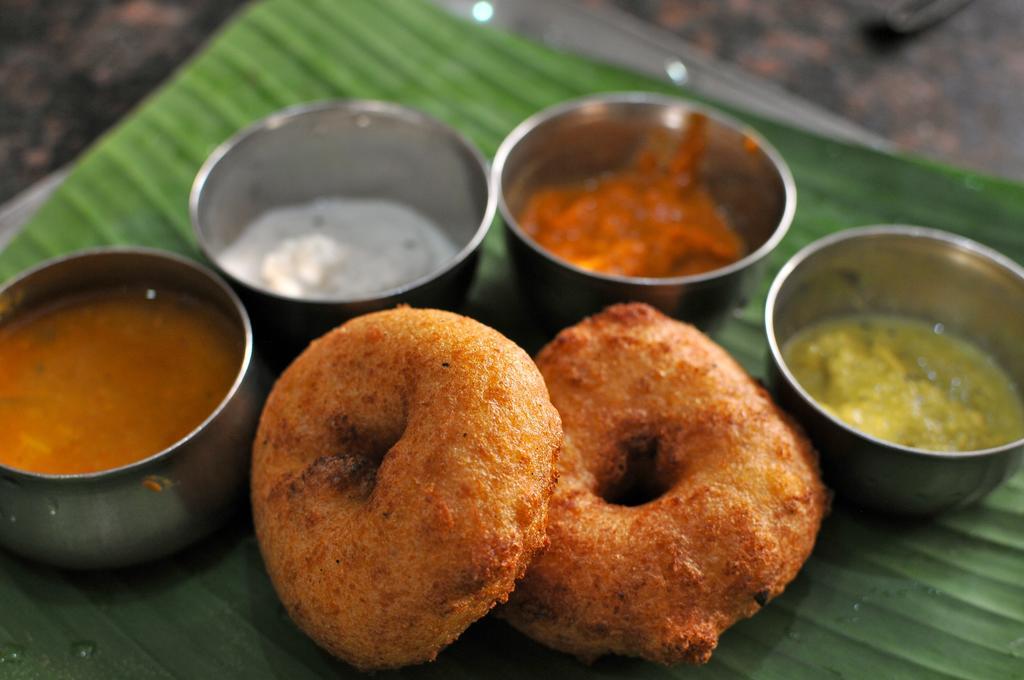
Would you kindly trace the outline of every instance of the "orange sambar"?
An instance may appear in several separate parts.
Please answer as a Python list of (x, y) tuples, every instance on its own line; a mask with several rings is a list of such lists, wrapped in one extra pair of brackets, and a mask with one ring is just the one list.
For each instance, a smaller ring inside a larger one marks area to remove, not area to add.
[(223, 313), (206, 303), (174, 291), (140, 288), (97, 291), (69, 297), (16, 316), (0, 327), (0, 463), (26, 471), (53, 474), (89, 473), (119, 467), (153, 455), (183, 438), (207, 418), (227, 394), (240, 369), (244, 347), (242, 334)]

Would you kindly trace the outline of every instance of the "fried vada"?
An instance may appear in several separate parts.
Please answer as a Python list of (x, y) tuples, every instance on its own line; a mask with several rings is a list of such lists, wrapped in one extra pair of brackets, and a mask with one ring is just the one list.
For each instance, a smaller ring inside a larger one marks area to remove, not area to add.
[(536, 358), (563, 423), (565, 438), (559, 461), (560, 477), (549, 509), (549, 548), (533, 562), (500, 615), (522, 632), (544, 644), (590, 661), (609, 653), (646, 658), (663, 664), (708, 662), (721, 633), (739, 619), (753, 615), (793, 579), (811, 551), (830, 497), (820, 480), (816, 455), (804, 435), (725, 351), (693, 327), (668, 318), (644, 304), (617, 305), (560, 333)]
[(279, 378), (263, 411), (253, 450), (251, 492), (256, 534), (270, 578), (289, 615), (301, 629), (328, 651), (362, 670), (392, 668), (431, 660), (468, 626), (506, 598), (534, 555), (544, 546), (548, 501), (555, 483), (561, 427), (542, 378), (528, 354), (498, 332), (468, 318), (442, 311), (401, 308), (355, 318), (314, 342)]

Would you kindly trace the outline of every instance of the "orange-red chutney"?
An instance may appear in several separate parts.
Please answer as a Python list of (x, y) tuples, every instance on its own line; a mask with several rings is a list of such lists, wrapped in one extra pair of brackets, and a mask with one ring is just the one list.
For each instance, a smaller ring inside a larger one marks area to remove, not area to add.
[(56, 474), (85, 473), (115, 468), (146, 458), (183, 438), (209, 416), (226, 395), (240, 370), (244, 341), (241, 333), (222, 312), (193, 298), (170, 291), (142, 288), (100, 291), (69, 297), (14, 317), (0, 327), (0, 463), (27, 471)]
[(706, 143), (705, 118), (694, 115), (686, 133), (673, 150), (662, 145), (660, 149), (651, 141), (629, 167), (582, 182), (545, 188), (533, 194), (519, 217), (523, 229), (546, 250), (582, 268), (604, 273), (635, 277), (672, 277), (700, 273), (728, 265), (743, 256), (745, 247), (741, 238), (729, 225), (700, 178), (698, 164)]

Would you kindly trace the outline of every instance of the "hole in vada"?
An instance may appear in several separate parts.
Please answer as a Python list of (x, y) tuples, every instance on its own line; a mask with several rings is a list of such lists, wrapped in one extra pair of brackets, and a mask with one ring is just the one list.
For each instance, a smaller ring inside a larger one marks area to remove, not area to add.
[(657, 463), (660, 444), (659, 439), (655, 437), (644, 436), (627, 439), (620, 446), (621, 463), (618, 477), (605, 487), (600, 495), (606, 502), (629, 507), (640, 506), (658, 499), (671, 487), (670, 481), (658, 474)]
[(326, 486), (335, 491), (355, 499), (364, 501), (368, 498), (376, 483), (376, 472), (379, 465), (373, 461), (357, 456), (334, 455), (319, 457), (308, 466), (297, 479), (293, 480), (289, 486), (289, 494), (293, 496), (306, 492), (311, 488)]
[(334, 454), (315, 460), (303, 476), (311, 475), (318, 479), (323, 479), (334, 488), (360, 500), (367, 500), (375, 487), (377, 473), (385, 458), (404, 433), (406, 425), (405, 418), (385, 423), (385, 427), (372, 427), (367, 423), (356, 424), (355, 420), (343, 414), (337, 414), (331, 420)]

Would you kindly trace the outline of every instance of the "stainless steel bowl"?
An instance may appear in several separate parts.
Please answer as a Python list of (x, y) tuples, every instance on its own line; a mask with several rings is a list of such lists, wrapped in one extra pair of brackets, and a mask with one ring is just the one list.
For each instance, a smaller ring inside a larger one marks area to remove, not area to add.
[(943, 324), (948, 331), (972, 340), (992, 354), (1020, 388), (1024, 382), (1024, 270), (1008, 258), (971, 240), (937, 230), (907, 226), (876, 226), (843, 231), (810, 244), (792, 257), (774, 280), (767, 299), (765, 321), (771, 356), (769, 381), (781, 405), (802, 423), (821, 453), (826, 480), (836, 491), (859, 504), (879, 511), (910, 515), (927, 515), (975, 503), (1019, 469), (1024, 453), (1024, 439), (986, 450), (951, 453), (930, 452), (883, 441), (852, 428), (820, 407), (796, 380), (783, 359), (781, 348), (798, 330), (817, 321), (846, 314), (872, 312), (901, 314)]
[(247, 489), (249, 450), (270, 380), (253, 350), (253, 338), (247, 314), (234, 292), (210, 271), (186, 259), (156, 250), (109, 248), (86, 251), (49, 261), (19, 276), (0, 290), (0, 325), (24, 312), (74, 292), (139, 284), (180, 291), (211, 304), (231, 319), (244, 339), (244, 351), (234, 383), (214, 412), (190, 434), (170, 447), (130, 465), (94, 473), (57, 475), (34, 473), (0, 465), (0, 544), (26, 557), (68, 568), (103, 568), (124, 566), (158, 558), (173, 552), (211, 532), (238, 506)]
[[(796, 190), (790, 171), (778, 153), (752, 129), (722, 113), (685, 100), (648, 93), (615, 93), (592, 96), (564, 103), (538, 113), (515, 128), (500, 146), (493, 165), (492, 181), (506, 229), (506, 239), (521, 286), (544, 322), (554, 330), (568, 325), (617, 301), (643, 301), (670, 315), (693, 322), (704, 329), (712, 329), (736, 307), (744, 304), (758, 283), (764, 259), (783, 238), (790, 225), (796, 206)], [(702, 176), (716, 202), (748, 245), (748, 255), (731, 265), (697, 275), (667, 278), (639, 278), (597, 273), (576, 266), (545, 250), (524, 232), (516, 220), (531, 195), (540, 187), (587, 179), (627, 165), (655, 130), (683, 131), (696, 113), (707, 117), (707, 147), (700, 164)]]
[[(283, 345), (286, 353), (295, 354), (314, 338), (353, 316), (406, 303), (414, 306), (455, 308), (462, 302), (474, 274), (478, 249), (493, 220), (496, 204), (489, 191), (487, 163), (473, 145), (453, 129), (418, 111), (386, 102), (349, 100), (309, 104), (283, 110), (259, 121), (222, 144), (201, 167), (191, 191), (190, 206), (192, 224), (202, 250), (236, 288), (252, 314), (257, 333)], [(458, 247), (457, 254), (432, 273), (369, 297), (303, 299), (279, 295), (257, 282), (239, 279), (219, 266), (220, 255), (248, 224), (269, 209), (335, 196), (390, 199), (411, 207), (436, 223)]]

